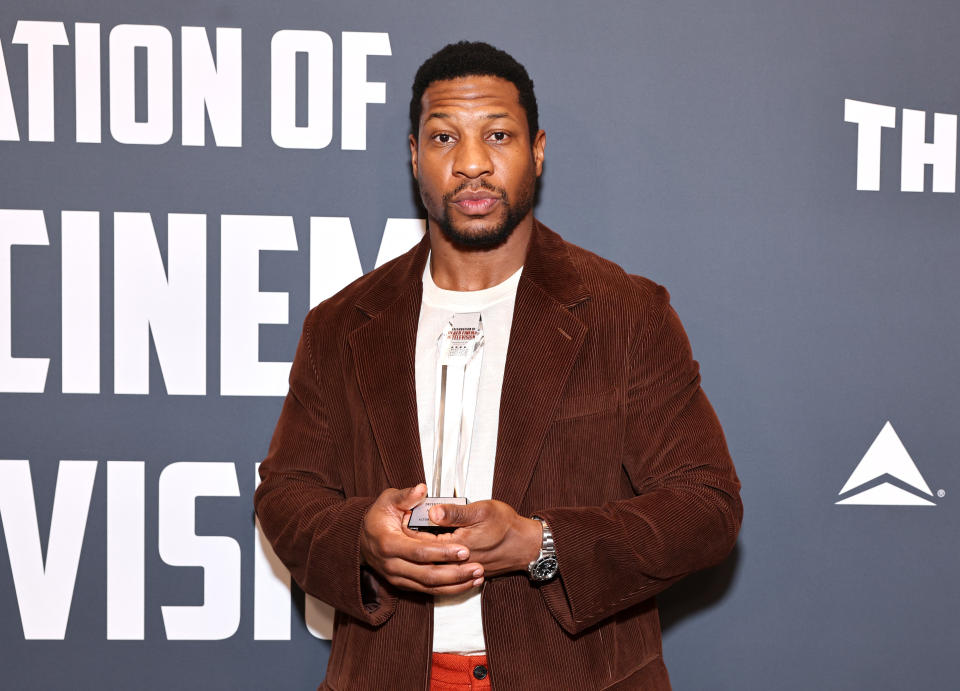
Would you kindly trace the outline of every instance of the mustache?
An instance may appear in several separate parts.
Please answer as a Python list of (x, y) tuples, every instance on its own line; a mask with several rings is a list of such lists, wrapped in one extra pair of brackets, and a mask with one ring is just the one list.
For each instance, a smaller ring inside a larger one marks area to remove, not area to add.
[(481, 190), (483, 190), (494, 193), (505, 201), (507, 197), (506, 191), (501, 188), (495, 186), (482, 179), (477, 181), (465, 181), (459, 185), (453, 190), (444, 194), (442, 198), (444, 203), (449, 203), (451, 199), (462, 192), (467, 191), (475, 192)]

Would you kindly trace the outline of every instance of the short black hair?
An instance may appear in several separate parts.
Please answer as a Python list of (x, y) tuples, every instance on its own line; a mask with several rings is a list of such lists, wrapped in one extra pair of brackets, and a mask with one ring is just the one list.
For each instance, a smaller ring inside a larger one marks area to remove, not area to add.
[(445, 46), (425, 61), (418, 69), (413, 82), (409, 111), (410, 117), (410, 132), (414, 138), (418, 139), (419, 123), (422, 112), (422, 97), (426, 89), (434, 82), (469, 76), (492, 76), (504, 79), (514, 84), (519, 92), (519, 102), (525, 112), (529, 129), (531, 145), (539, 128), (537, 102), (532, 81), (523, 65), (506, 52), (484, 42), (459, 41)]

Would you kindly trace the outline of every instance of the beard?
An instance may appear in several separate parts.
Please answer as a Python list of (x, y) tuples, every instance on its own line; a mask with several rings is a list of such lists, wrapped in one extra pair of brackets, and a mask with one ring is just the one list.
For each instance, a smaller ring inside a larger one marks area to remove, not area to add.
[[(533, 207), (535, 177), (531, 177), (529, 184), (522, 189), (515, 200), (511, 200), (505, 190), (494, 186), (482, 179), (478, 182), (466, 181), (453, 190), (443, 195), (439, 207), (440, 213), (436, 214), (434, 220), (447, 239), (454, 244), (467, 249), (492, 249), (504, 243), (510, 236), (519, 223), (529, 214)], [(476, 191), (482, 189), (498, 195), (503, 213), (499, 222), (493, 221), (488, 225), (468, 231), (453, 224), (448, 213), (452, 198), (467, 189)], [(429, 212), (433, 205), (421, 186), (421, 197)]]

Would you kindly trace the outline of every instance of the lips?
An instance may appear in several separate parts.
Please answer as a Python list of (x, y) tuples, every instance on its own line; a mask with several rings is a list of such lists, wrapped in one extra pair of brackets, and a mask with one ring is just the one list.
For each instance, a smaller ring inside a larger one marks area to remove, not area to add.
[(500, 196), (485, 190), (465, 190), (455, 195), (451, 201), (460, 211), (467, 215), (482, 215), (487, 213), (493, 209), (500, 201)]
[(484, 197), (473, 199), (464, 199), (453, 203), (462, 211), (468, 215), (481, 215), (489, 212), (500, 200), (494, 197)]

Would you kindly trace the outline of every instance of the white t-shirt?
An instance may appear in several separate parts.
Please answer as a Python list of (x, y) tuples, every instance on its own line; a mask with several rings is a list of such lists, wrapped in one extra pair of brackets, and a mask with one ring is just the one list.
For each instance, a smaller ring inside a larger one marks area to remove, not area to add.
[[(434, 423), (437, 351), (437, 339), (453, 314), (480, 312), (483, 320), (484, 347), (465, 494), (470, 501), (491, 499), (498, 428), (501, 388), (517, 289), (522, 269), (498, 285), (478, 291), (452, 291), (439, 288), (432, 280), (429, 257), (423, 276), (423, 294), (417, 332), (415, 371), (419, 431), (425, 477), (429, 479), (433, 473)], [(433, 651), (466, 654), (479, 654), (485, 651), (482, 623), (480, 589), (472, 589), (460, 596), (435, 596), (434, 602)]]

